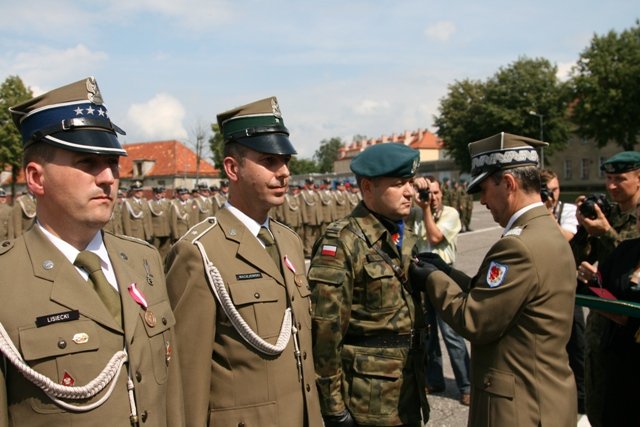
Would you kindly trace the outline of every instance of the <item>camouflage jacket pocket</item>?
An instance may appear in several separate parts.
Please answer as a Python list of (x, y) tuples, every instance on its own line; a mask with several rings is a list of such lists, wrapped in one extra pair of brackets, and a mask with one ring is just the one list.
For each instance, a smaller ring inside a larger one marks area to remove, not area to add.
[(402, 373), (404, 362), (402, 356), (398, 358), (376, 354), (361, 353), (357, 352), (353, 361), (353, 376), (350, 389), (349, 409), (355, 415), (361, 414), (367, 417), (378, 415), (394, 415), (397, 411), (402, 381)]
[(392, 311), (404, 303), (402, 296), (402, 286), (398, 279), (396, 278), (392, 269), (385, 261), (379, 262), (372, 262), (364, 264), (365, 276), (364, 291), (365, 299), (364, 304), (369, 311)]

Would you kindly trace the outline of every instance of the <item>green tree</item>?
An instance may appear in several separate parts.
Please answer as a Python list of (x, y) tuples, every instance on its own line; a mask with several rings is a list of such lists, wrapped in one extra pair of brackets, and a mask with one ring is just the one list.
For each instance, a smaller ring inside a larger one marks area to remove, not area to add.
[(215, 166), (220, 172), (220, 179), (229, 179), (223, 167), (224, 151), (224, 141), (223, 136), (219, 129), (219, 125), (216, 123), (212, 123), (211, 128), (212, 134), (209, 139), (209, 144), (212, 155), (212, 160)]
[(312, 159), (317, 163), (319, 172), (324, 173), (333, 172), (334, 164), (338, 157), (340, 148), (344, 147), (344, 142), (338, 137), (334, 137), (328, 140), (322, 140), (319, 147), (315, 152)]
[(12, 175), (11, 192), (15, 197), (15, 183), (21, 169), (22, 155), (23, 151), (22, 144), (22, 138), (20, 133), (15, 126), (12, 120), (11, 115), (8, 109), (33, 97), (32, 91), (24, 85), (19, 76), (9, 76), (0, 86), (0, 168), (3, 170), (6, 166), (10, 166)]
[(309, 159), (302, 158), (298, 158), (294, 156), (291, 159), (289, 163), (289, 170), (291, 175), (302, 175), (314, 173), (320, 172), (318, 166), (313, 160)]
[(578, 135), (595, 140), (600, 148), (610, 141), (614, 141), (625, 150), (634, 150), (640, 131), (640, 21), (636, 21), (635, 26), (618, 34), (612, 31), (603, 36), (594, 35), (589, 46), (581, 53), (577, 64), (572, 70), (571, 84), (572, 88), (571, 94), (575, 100), (571, 113), (572, 120), (577, 126)]
[(441, 100), (439, 108), (440, 114), (433, 119), (438, 131), (438, 136), (443, 139), (446, 149), (463, 171), (470, 171), (469, 143), (503, 131), (538, 139), (540, 135), (540, 117), (531, 115), (531, 111), (543, 116), (544, 140), (550, 143), (549, 149), (545, 149), (545, 156), (552, 154), (554, 150), (565, 147), (568, 139), (569, 131), (569, 123), (565, 114), (566, 106), (564, 85), (556, 78), (557, 68), (544, 58), (533, 59), (523, 57), (506, 67), (500, 68), (495, 75), (483, 82), (465, 79), (449, 86), (447, 95)]

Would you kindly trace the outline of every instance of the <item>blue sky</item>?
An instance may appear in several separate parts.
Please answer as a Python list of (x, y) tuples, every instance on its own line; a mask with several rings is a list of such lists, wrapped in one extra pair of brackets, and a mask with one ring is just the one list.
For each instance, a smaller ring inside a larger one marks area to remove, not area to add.
[(382, 0), (268, 0), (107, 0), (103, 2), (62, 0), (25, 0), (5, 2), (0, 6), (0, 80), (16, 74), (37, 94), (91, 75), (97, 79), (112, 120), (128, 132), (121, 142), (130, 143), (176, 138), (190, 144), (198, 128), (209, 128), (219, 112), (274, 94), (278, 98), (286, 126), (301, 157), (310, 158), (322, 140), (339, 136), (349, 143), (355, 134), (373, 137), (423, 128), (434, 131), (433, 118), (449, 84), (467, 78), (484, 80), (521, 57), (544, 57), (559, 67), (559, 77), (564, 78), (581, 53), (594, 35), (631, 28), (640, 16), (638, 0), (553, 0), (526, 1), (486, 0), (482, 1)]

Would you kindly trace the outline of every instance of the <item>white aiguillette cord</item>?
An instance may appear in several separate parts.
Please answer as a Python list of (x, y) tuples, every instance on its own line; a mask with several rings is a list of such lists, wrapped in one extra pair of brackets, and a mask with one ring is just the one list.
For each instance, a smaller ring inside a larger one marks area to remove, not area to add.
[[(290, 339), (292, 332), (292, 314), (290, 306), (285, 311), (280, 332), (275, 345), (268, 342), (255, 333), (238, 312), (229, 294), (224, 285), (224, 282), (218, 270), (209, 259), (203, 246), (196, 238), (193, 242), (198, 248), (205, 264), (205, 271), (210, 286), (225, 313), (238, 333), (242, 336), (245, 341), (257, 350), (268, 355), (276, 355), (282, 353), (286, 347)], [(215, 219), (209, 229), (216, 226)]]
[[(24, 360), (0, 322), (0, 350), (24, 377), (38, 387), (59, 406), (70, 411), (81, 412), (87, 412), (103, 404), (111, 395), (117, 381), (113, 381), (118, 375), (127, 359), (127, 353), (123, 351), (117, 351), (99, 375), (87, 384), (83, 386), (66, 386), (56, 383), (49, 378), (31, 368)], [(70, 404), (59, 399), (60, 398), (75, 400), (86, 399), (94, 396), (104, 389), (110, 383), (111, 383), (104, 396), (95, 402), (85, 405), (78, 405)]]

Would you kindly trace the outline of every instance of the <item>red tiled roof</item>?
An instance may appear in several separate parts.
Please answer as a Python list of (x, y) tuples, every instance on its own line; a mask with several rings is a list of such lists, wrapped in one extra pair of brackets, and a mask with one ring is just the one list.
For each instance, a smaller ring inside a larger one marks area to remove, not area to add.
[(383, 136), (351, 143), (340, 150), (338, 159), (350, 158), (362, 151), (368, 146), (383, 143), (391, 142), (402, 143), (416, 149), (434, 149), (438, 150), (443, 148), (443, 141), (434, 134), (427, 130), (419, 129), (415, 131), (407, 131), (402, 134), (394, 134), (391, 136)]
[[(151, 170), (145, 175), (149, 177), (158, 176), (173, 176), (185, 174), (192, 175), (196, 174), (196, 153), (177, 140), (169, 140), (163, 141), (129, 144), (124, 144), (123, 147), (128, 153), (128, 157), (122, 157), (120, 161), (120, 172), (121, 178), (129, 178), (133, 176), (133, 165), (134, 161), (145, 160), (156, 161)], [(219, 172), (207, 159), (200, 159), (200, 169), (198, 173), (200, 177), (217, 177)]]

